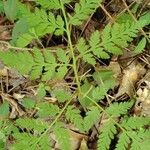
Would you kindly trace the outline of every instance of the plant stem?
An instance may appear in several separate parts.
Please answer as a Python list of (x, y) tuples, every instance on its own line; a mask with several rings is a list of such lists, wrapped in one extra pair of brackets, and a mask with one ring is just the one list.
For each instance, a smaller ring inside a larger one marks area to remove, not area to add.
[(77, 69), (77, 65), (76, 64), (77, 62), (74, 54), (74, 50), (73, 45), (71, 39), (70, 30), (69, 29), (69, 25), (67, 19), (67, 17), (65, 11), (64, 6), (61, 0), (60, 1), (61, 7), (64, 18), (66, 25), (66, 32), (68, 39), (68, 43), (70, 48), (71, 56), (72, 54), (73, 64), (73, 68), (75, 76), (76, 81), (78, 86), (78, 91), (80, 95), (81, 91), (80, 82), (79, 79)]

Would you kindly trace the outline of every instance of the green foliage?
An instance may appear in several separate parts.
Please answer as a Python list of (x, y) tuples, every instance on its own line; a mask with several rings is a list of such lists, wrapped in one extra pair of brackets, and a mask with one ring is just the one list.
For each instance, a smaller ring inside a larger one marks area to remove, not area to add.
[(38, 103), (36, 107), (38, 108), (38, 110), (37, 114), (40, 118), (43, 117), (54, 117), (58, 114), (60, 110), (58, 106), (56, 105), (45, 103), (47, 102), (44, 103), (40, 102), (42, 103)]
[(146, 45), (146, 39), (144, 38), (142, 38), (139, 42), (137, 46), (135, 47), (134, 52), (138, 54), (143, 52), (141, 51), (145, 50), (144, 49)]
[(7, 18), (12, 21), (12, 22), (16, 19), (18, 10), (17, 11), (17, 6), (18, 0), (8, 0), (3, 2), (4, 6), (3, 4), (4, 8), (3, 6), (4, 10), (5, 13)]
[(111, 117), (116, 117), (127, 114), (127, 110), (128, 110), (132, 107), (133, 103), (131, 100), (131, 102), (117, 103), (111, 104), (110, 107), (106, 108), (106, 112), (105, 112), (108, 116), (109, 119), (104, 122), (104, 123), (100, 129), (100, 133), (98, 139), (98, 149), (101, 149), (106, 150), (110, 148), (111, 140), (114, 139), (115, 135), (116, 133), (117, 135), (117, 128), (120, 127), (121, 131), (119, 134), (118, 140), (116, 146), (116, 150), (125, 150), (129, 148), (129, 144), (131, 144), (131, 150), (141, 150), (142, 148), (141, 144), (143, 143), (147, 148), (147, 143), (144, 144), (143, 142), (148, 140), (149, 142), (149, 134), (150, 136), (149, 130), (145, 130), (144, 128), (150, 124), (150, 120), (149, 118), (141, 117), (128, 117), (124, 116), (119, 123), (121, 125), (116, 124), (113, 118)]
[(97, 101), (103, 99), (106, 95), (109, 89), (111, 89), (115, 86), (115, 82), (114, 80), (112, 71), (108, 70), (103, 70), (100, 72), (96, 72), (93, 74), (93, 78), (94, 78), (98, 86), (94, 89), (93, 89), (92, 94), (93, 100), (94, 98), (96, 102)]
[(78, 42), (77, 47), (78, 51), (80, 52), (81, 56), (85, 62), (89, 62), (87, 63), (94, 65), (96, 63), (95, 59), (94, 59), (92, 54), (88, 51), (89, 46), (85, 44), (87, 43), (85, 41), (82, 37)]
[(130, 141), (130, 140), (129, 136), (125, 133), (123, 132), (119, 137), (119, 138), (118, 142), (116, 146), (116, 150), (126, 150), (128, 148)]
[(59, 141), (60, 147), (62, 150), (70, 150), (71, 148), (70, 141), (69, 136), (70, 138), (68, 130), (63, 127), (62, 123), (60, 123), (58, 122), (54, 127), (53, 132), (54, 130), (54, 134), (55, 134), (58, 141)]
[[(31, 52), (27, 51), (16, 52), (11, 50), (7, 52), (4, 52), (0, 51), (0, 58), (4, 63), (4, 64), (13, 68), (17, 70), (22, 74), (26, 74), (30, 75), (30, 79), (34, 80), (35, 79), (40, 78), (42, 75), (42, 80), (45, 81), (50, 79), (55, 76), (56, 78), (58, 73), (59, 73), (59, 77), (64, 77), (65, 73), (63, 72), (59, 72), (57, 73), (55, 69), (58, 65), (59, 68), (63, 66), (63, 63), (61, 66), (58, 64), (57, 64), (55, 56), (50, 51), (46, 50), (45, 49), (42, 53), (39, 49), (35, 49)], [(13, 60), (14, 59), (13, 63), (11, 60)], [(68, 64), (64, 64), (65, 66)]]
[(83, 119), (80, 114), (80, 111), (73, 106), (68, 106), (67, 110), (65, 114), (67, 120), (71, 122), (75, 125), (75, 127), (82, 131), (83, 129)]
[(2, 1), (0, 1), (0, 13), (3, 13), (4, 11), (4, 6)]
[(88, 18), (91, 14), (95, 12), (96, 8), (100, 6), (99, 5), (101, 2), (101, 0), (80, 0), (80, 2), (78, 3), (76, 3), (74, 11), (75, 11), (74, 15), (70, 17), (69, 23), (73, 25), (80, 25), (82, 24), (84, 20), (88, 19)]
[(25, 128), (28, 130), (33, 130), (37, 132), (41, 132), (48, 128), (48, 124), (47, 124), (42, 121), (37, 119), (24, 118), (20, 118), (16, 120), (16, 125), (20, 126), (22, 129)]
[(143, 117), (129, 117), (131, 118), (124, 119), (123, 123), (122, 121), (122, 126), (127, 129), (129, 130), (132, 129), (138, 129), (147, 125), (150, 124), (150, 119), (148, 116), (147, 118)]
[(105, 126), (102, 127), (98, 138), (99, 138), (98, 143), (97, 149), (99, 150), (103, 150), (101, 149), (105, 150), (109, 149), (109, 144), (110, 146), (111, 141), (114, 137), (114, 136), (117, 132), (115, 125), (112, 121), (108, 121), (105, 125)]
[(56, 97), (59, 102), (64, 102), (70, 99), (71, 99), (71, 95), (70, 92), (64, 89), (57, 89), (57, 88), (53, 90), (52, 93), (53, 96)]
[(120, 117), (118, 116), (123, 115), (127, 113), (127, 109), (128, 111), (133, 105), (133, 101), (129, 102), (124, 102), (111, 104), (106, 110), (108, 114), (114, 117)]
[(90, 130), (92, 126), (96, 123), (97, 123), (98, 120), (99, 122), (100, 116), (100, 111), (96, 106), (92, 106), (88, 112), (86, 113), (86, 117), (84, 119), (84, 129), (85, 131), (89, 131), (89, 128)]
[[(60, 9), (61, 9), (60, 1), (58, 0), (37, 0), (36, 3), (41, 5), (42, 7), (50, 10), (51, 9), (57, 9), (55, 10)], [(71, 2), (71, 0), (62, 0), (63, 4), (67, 4)]]

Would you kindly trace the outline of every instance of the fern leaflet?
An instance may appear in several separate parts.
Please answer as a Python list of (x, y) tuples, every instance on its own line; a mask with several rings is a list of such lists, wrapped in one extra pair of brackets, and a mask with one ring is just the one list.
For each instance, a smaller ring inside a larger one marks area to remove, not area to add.
[(124, 119), (122, 123), (122, 126), (127, 129), (130, 130), (134, 129), (138, 129), (145, 126), (150, 124), (150, 119), (148, 116), (147, 118), (143, 117), (129, 117), (131, 118)]
[(67, 110), (65, 114), (65, 115), (67, 119), (68, 120), (72, 122), (75, 126), (76, 127), (81, 131), (83, 131), (83, 120), (80, 114), (80, 111), (74, 107), (72, 106), (68, 106)]
[(106, 110), (108, 114), (113, 116), (114, 117), (119, 117), (121, 115), (125, 115), (130, 108), (132, 107), (133, 103), (133, 101), (129, 102), (127, 102), (115, 103), (111, 104)]
[(84, 20), (88, 19), (88, 18), (90, 15), (91, 14), (95, 11), (97, 7), (99, 7), (100, 2), (101, 4), (101, 0), (80, 0), (80, 2), (78, 3), (76, 3), (75, 8), (74, 12), (75, 11), (74, 15), (70, 17), (69, 23), (73, 25), (80, 25), (82, 24)]
[(84, 119), (84, 130), (87, 131), (99, 120), (100, 116), (100, 110), (96, 107), (94, 106), (89, 109), (91, 110), (86, 113), (86, 117)]
[(70, 136), (68, 130), (63, 127), (62, 123), (57, 122), (57, 125), (56, 123), (53, 129), (54, 133), (55, 134), (58, 141), (60, 145), (60, 148), (63, 150), (70, 150), (71, 149), (70, 140)]
[(111, 142), (111, 139), (113, 139), (115, 134), (117, 133), (117, 131), (115, 125), (112, 121), (108, 121), (101, 129), (98, 139), (98, 143), (97, 150), (105, 150), (109, 149), (109, 146)]
[(127, 134), (123, 132), (123, 134), (122, 132), (120, 136), (119, 137), (118, 144), (117, 142), (116, 149), (114, 150), (126, 150), (128, 148), (130, 141), (130, 139)]

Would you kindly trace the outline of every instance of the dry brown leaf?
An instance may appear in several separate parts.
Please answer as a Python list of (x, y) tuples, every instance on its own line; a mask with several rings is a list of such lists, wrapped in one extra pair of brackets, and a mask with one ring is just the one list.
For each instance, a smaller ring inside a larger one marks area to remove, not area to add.
[(117, 92), (116, 97), (119, 97), (125, 94), (126, 94), (130, 97), (132, 97), (133, 96), (135, 92), (135, 88), (134, 87), (136, 82), (146, 73), (146, 69), (144, 69), (143, 65), (142, 67), (140, 63), (135, 63), (137, 62), (133, 63), (130, 66), (124, 70), (123, 71), (123, 75), (120, 87), (119, 86), (118, 94)]
[(150, 69), (146, 74), (142, 80), (141, 78), (141, 83), (145, 82), (143, 83), (147, 84), (143, 87), (140, 87), (137, 91), (137, 96), (136, 100), (137, 100), (135, 107), (135, 112), (138, 112), (137, 115), (147, 116), (150, 117)]

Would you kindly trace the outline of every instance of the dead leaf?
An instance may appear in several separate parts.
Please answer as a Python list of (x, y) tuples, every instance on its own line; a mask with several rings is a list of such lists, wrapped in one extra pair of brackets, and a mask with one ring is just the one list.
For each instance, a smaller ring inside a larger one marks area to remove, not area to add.
[(134, 87), (136, 82), (146, 73), (146, 69), (143, 66), (142, 67), (140, 63), (135, 63), (137, 62), (133, 63), (127, 68), (123, 70), (123, 75), (120, 87), (119, 88), (117, 95), (116, 93), (116, 98), (121, 96), (125, 94), (126, 94), (130, 97), (132, 97), (134, 95), (135, 91), (135, 87)]

